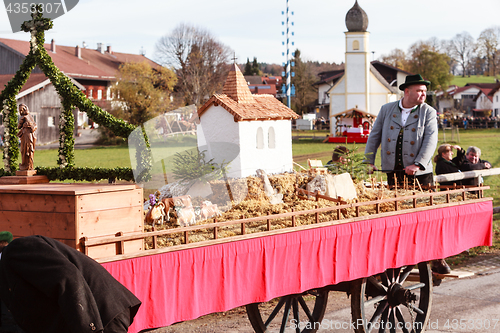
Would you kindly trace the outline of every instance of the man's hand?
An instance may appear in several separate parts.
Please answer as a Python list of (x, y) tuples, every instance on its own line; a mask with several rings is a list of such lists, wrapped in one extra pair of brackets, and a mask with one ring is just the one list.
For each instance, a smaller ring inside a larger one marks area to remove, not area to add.
[(410, 165), (405, 168), (405, 173), (408, 175), (413, 175), (411, 176), (415, 175), (416, 172), (420, 169), (419, 166), (415, 165)]
[(369, 164), (368, 167), (368, 174), (373, 174), (375, 170), (376, 171), (378, 170), (376, 166), (372, 164)]
[(484, 166), (486, 169), (490, 169), (491, 168), (491, 164), (487, 162), (486, 163), (485, 161)]

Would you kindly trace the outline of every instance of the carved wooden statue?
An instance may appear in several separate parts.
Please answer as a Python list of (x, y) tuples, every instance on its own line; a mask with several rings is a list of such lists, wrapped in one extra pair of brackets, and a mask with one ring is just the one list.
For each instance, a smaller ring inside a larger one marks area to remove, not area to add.
[(21, 116), (18, 126), (19, 131), (18, 136), (21, 142), (20, 148), (22, 160), (22, 162), (19, 168), (20, 171), (29, 170), (33, 170), (34, 166), (33, 162), (36, 140), (35, 132), (37, 128), (36, 124), (33, 118), (29, 113), (28, 107), (24, 104), (19, 104), (19, 112)]

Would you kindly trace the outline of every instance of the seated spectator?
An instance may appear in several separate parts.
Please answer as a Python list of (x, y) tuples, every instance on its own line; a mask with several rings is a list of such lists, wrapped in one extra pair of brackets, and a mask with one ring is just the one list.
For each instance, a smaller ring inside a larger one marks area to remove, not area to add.
[(7, 307), (18, 325), (27, 333), (52, 332), (85, 332), (126, 333), (141, 303), (132, 293), (121, 284), (101, 265), (84, 254), (56, 240), (42, 236), (30, 236), (18, 238), (12, 241), (12, 234), (4, 232), (0, 234), (0, 254), (0, 297)]
[[(435, 167), (435, 172), (437, 175), (451, 173), (460, 172), (460, 168), (465, 158), (465, 151), (458, 145), (443, 144), (438, 147), (437, 155), (434, 157)], [(463, 183), (460, 181), (450, 181), (448, 182), (441, 182), (440, 185), (451, 185), (455, 184), (460, 185)], [(453, 149), (457, 149), (457, 156), (453, 159)]]
[(483, 160), (480, 159), (481, 153), (481, 152), (480, 148), (474, 146), (470, 146), (467, 150), (466, 155), (466, 160), (464, 160), (461, 171), (479, 170), (491, 168), (491, 164), (487, 161)]
[[(461, 171), (465, 171), (480, 170), (487, 169), (491, 168), (491, 164), (488, 161), (480, 159), (481, 153), (480, 148), (474, 146), (470, 146), (467, 150), (465, 157), (466, 157), (463, 162), (460, 168)], [(470, 178), (471, 179), (464, 179), (462, 182), (463, 185), (476, 185), (474, 179)]]

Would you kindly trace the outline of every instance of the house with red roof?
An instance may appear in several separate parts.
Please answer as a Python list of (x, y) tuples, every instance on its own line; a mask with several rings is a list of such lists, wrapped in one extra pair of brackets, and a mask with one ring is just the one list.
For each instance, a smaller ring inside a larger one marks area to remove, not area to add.
[(493, 104), (492, 96), (488, 94), (490, 93), (492, 89), (490, 88), (479, 87), (479, 91), (473, 100), (476, 104), (475, 108), (473, 110), (475, 118), (476, 117), (490, 116), (492, 110)]
[(245, 177), (256, 174), (257, 169), (262, 169), (269, 174), (293, 171), (291, 121), (298, 118), (297, 114), (273, 96), (264, 94), (252, 94), (244, 77), (237, 65), (233, 64), (227, 78), (221, 94), (215, 94), (203, 105), (198, 110), (199, 123), (197, 128), (198, 150), (207, 152), (206, 157), (219, 164), (230, 162), (227, 176), (236, 178)]
[(250, 90), (252, 94), (269, 94), (275, 97), (279, 97), (277, 96), (282, 94), (280, 93), (282, 85), (282, 76), (264, 76), (246, 75), (244, 77), (248, 84)]
[[(115, 82), (118, 69), (121, 64), (129, 62), (147, 62), (153, 67), (161, 66), (142, 55), (114, 52), (109, 45), (105, 48), (104, 44), (98, 44), (96, 49), (92, 49), (78, 46), (73, 47), (58, 45), (53, 41), (44, 45), (54, 63), (64, 74), (68, 76), (79, 89), (98, 106), (106, 110), (110, 110), (112, 97), (110, 91), (111, 85)], [(27, 104), (37, 123), (39, 137), (37, 142), (41, 144), (58, 140), (58, 122), (61, 108), (61, 104), (56, 91), (40, 69), (36, 67), (33, 71), (30, 78), (17, 97), (18, 103)], [(30, 49), (30, 43), (26, 41), (0, 38), (0, 90), (4, 87), (16, 73)], [(88, 121), (86, 115), (75, 110), (75, 118), (79, 127)]]

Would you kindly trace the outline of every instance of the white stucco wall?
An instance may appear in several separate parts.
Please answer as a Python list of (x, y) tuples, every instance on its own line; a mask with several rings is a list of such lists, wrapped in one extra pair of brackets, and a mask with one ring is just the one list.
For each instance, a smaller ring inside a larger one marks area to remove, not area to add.
[[(235, 122), (232, 115), (220, 106), (211, 106), (200, 118), (200, 125), (198, 125), (198, 145), (199, 149), (207, 150), (207, 160), (214, 158), (214, 162), (218, 163), (231, 161), (227, 176), (234, 178), (245, 177), (256, 174), (256, 169), (263, 169), (269, 174), (293, 170), (291, 127), (291, 120), (265, 121), (247, 121)], [(258, 140), (257, 133), (262, 133), (262, 137)], [(274, 145), (271, 137), (274, 130)]]
[[(240, 146), (241, 170), (229, 170), (231, 177), (245, 177), (251, 175), (255, 175), (257, 169), (262, 169), (269, 174), (293, 171), (292, 143), (291, 130), (291, 120), (273, 120), (271, 121), (248, 121), (238, 122), (241, 135)], [(262, 129), (263, 139), (263, 144), (262, 149), (257, 149), (257, 135), (259, 127)], [(273, 149), (270, 138), (270, 134), (274, 130), (275, 142)], [(240, 176), (234, 176), (233, 171), (240, 174)]]
[(330, 85), (326, 84), (320, 84), (322, 85), (318, 85), (318, 104), (327, 104), (329, 103), (329, 99), (327, 95), (326, 94), (331, 87)]
[(493, 111), (492, 116), (500, 116), (500, 90), (498, 90), (493, 96), (493, 101), (492, 105)]
[(491, 100), (483, 93), (481, 93), (477, 99), (476, 102), (476, 109), (491, 109), (493, 108), (493, 104)]
[(479, 88), (472, 86), (470, 88), (462, 91), (453, 95), (454, 100), (458, 100), (462, 99), (462, 95), (478, 95), (476, 94), (480, 91)]
[(370, 84), (369, 103), (370, 107), (366, 111), (373, 115), (378, 115), (381, 107), (385, 104), (389, 102), (397, 100), (397, 95), (392, 93), (389, 89), (378, 80), (373, 73), (370, 73)]

